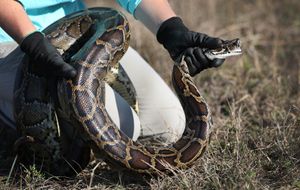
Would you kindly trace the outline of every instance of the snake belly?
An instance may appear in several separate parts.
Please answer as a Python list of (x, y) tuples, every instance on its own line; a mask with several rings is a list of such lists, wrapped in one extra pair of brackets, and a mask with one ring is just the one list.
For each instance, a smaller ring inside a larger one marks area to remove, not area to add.
[[(60, 146), (55, 144), (58, 140), (49, 143), (47, 139), (59, 139), (58, 131), (63, 125), (85, 131), (81, 134), (92, 143), (93, 151), (104, 153), (107, 159), (128, 169), (142, 173), (156, 173), (168, 170), (169, 166), (183, 169), (189, 167), (199, 158), (203, 155), (208, 144), (209, 130), (211, 125), (209, 108), (197, 88), (188, 72), (187, 65), (183, 63), (174, 65), (172, 75), (173, 84), (186, 115), (186, 126), (183, 136), (175, 143), (162, 147), (143, 145), (130, 139), (116, 127), (105, 108), (105, 85), (106, 77), (111, 69), (117, 64), (119, 60), (127, 50), (130, 36), (129, 25), (124, 15), (115, 10), (108, 8), (93, 8), (72, 14), (59, 20), (44, 30), (46, 36), (68, 62), (74, 66), (77, 71), (77, 77), (71, 80), (57, 80), (57, 101), (49, 95), (47, 88), (40, 92), (36, 92), (36, 88), (46, 88), (49, 82), (43, 77), (36, 77), (31, 64), (24, 64), (22, 79), (16, 86), (16, 118), (20, 129), (25, 135), (34, 136), (39, 135), (30, 133), (37, 125), (44, 125), (42, 130), (49, 129), (48, 135), (40, 137), (48, 142), (47, 147), (54, 145), (52, 156), (61, 157)], [(36, 116), (38, 110), (47, 110), (42, 112), (44, 120), (38, 120)], [(35, 110), (30, 114), (23, 110)], [(30, 117), (30, 126), (27, 122)], [(31, 99), (27, 102), (23, 99)]]

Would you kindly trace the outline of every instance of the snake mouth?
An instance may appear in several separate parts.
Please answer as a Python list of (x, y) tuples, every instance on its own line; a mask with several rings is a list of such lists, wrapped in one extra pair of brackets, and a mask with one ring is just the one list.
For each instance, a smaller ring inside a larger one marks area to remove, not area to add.
[(224, 59), (228, 57), (240, 55), (242, 54), (241, 43), (241, 42), (238, 38), (236, 39), (224, 41), (223, 46), (224, 47), (212, 50), (209, 50), (209, 49), (205, 51), (205, 55), (211, 60), (216, 59)]

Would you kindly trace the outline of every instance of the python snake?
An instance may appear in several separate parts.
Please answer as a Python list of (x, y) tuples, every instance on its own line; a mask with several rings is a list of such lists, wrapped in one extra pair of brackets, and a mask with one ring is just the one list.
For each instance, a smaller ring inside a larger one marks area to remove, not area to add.
[[(169, 165), (181, 169), (190, 167), (204, 152), (207, 147), (211, 124), (209, 108), (193, 81), (184, 62), (175, 64), (173, 68), (172, 79), (175, 90), (179, 98), (186, 115), (186, 127), (183, 135), (176, 143), (160, 147), (144, 145), (129, 138), (119, 130), (109, 116), (105, 108), (105, 83), (111, 70), (118, 65), (119, 60), (127, 50), (130, 36), (128, 21), (122, 14), (115, 10), (108, 8), (92, 8), (87, 10), (68, 15), (48, 27), (43, 31), (48, 39), (58, 50), (66, 61), (73, 65), (77, 71), (77, 77), (71, 80), (58, 79), (46, 79), (43, 75), (43, 68), (25, 56), (23, 65), (15, 86), (15, 117), (17, 121), (17, 128), (29, 142), (23, 147), (23, 151), (29, 149), (35, 153), (35, 160), (43, 164), (43, 169), (55, 174), (66, 175), (76, 166), (72, 160), (76, 160), (77, 166), (76, 171), (83, 169), (88, 164), (89, 156), (85, 156), (92, 146), (94, 152), (100, 152), (109, 161), (126, 168), (142, 173), (155, 173), (168, 170)], [(70, 154), (70, 141), (65, 141), (64, 138), (75, 139), (76, 143)], [(230, 41), (227, 46), (239, 46), (236, 41)], [(25, 158), (30, 153), (25, 151)], [(221, 50), (215, 50), (216, 54)], [(73, 166), (68, 169), (68, 165)]]

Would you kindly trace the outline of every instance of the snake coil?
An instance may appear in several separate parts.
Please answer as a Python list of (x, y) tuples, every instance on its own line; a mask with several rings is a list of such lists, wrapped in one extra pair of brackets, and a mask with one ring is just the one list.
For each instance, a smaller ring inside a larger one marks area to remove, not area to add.
[[(31, 143), (30, 148), (38, 153), (36, 159), (44, 163), (44, 169), (56, 174), (66, 175), (71, 169), (61, 162), (66, 161), (70, 165), (78, 171), (87, 165), (90, 156), (82, 156), (89, 154), (89, 148), (93, 147), (94, 152), (103, 152), (107, 159), (124, 167), (142, 173), (155, 173), (167, 170), (168, 165), (180, 168), (190, 167), (198, 158), (202, 156), (208, 144), (208, 139), (211, 125), (209, 108), (197, 88), (188, 72), (187, 66), (183, 62), (174, 66), (172, 76), (173, 84), (186, 115), (186, 126), (184, 134), (176, 143), (160, 147), (145, 146), (130, 139), (117, 128), (109, 116), (105, 108), (105, 78), (111, 68), (115, 66), (126, 51), (128, 47), (130, 35), (128, 22), (124, 16), (117, 11), (109, 8), (94, 8), (75, 13), (59, 20), (44, 30), (46, 36), (62, 55), (64, 59), (74, 66), (78, 73), (76, 78), (71, 80), (46, 80), (41, 73), (44, 68), (40, 68), (26, 57), (20, 76), (16, 83), (15, 92), (15, 112), (18, 129), (25, 136), (32, 136), (36, 143)], [(75, 139), (70, 149), (70, 140), (65, 142), (64, 138)], [(57, 96), (51, 96), (54, 86), (57, 90)]]

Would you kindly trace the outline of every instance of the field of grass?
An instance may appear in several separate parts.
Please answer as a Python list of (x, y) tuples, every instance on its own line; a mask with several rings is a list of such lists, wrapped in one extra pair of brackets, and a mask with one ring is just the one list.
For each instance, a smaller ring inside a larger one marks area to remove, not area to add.
[[(214, 127), (211, 142), (207, 152), (192, 168), (182, 171), (176, 171), (176, 175), (168, 176), (150, 177), (128, 173), (122, 173), (106, 169), (103, 163), (97, 168), (98, 163), (94, 162), (73, 180), (63, 180), (47, 179), (40, 173), (31, 168), (25, 171), (20, 181), (11, 179), (11, 183), (5, 185), (6, 177), (1, 177), (0, 189), (22, 188), (27, 189), (300, 189), (300, 53), (300, 0), (282, 0), (208, 0), (172, 0), (170, 2), (176, 12), (191, 29), (226, 39), (240, 38), (243, 45), (243, 56), (228, 59), (220, 68), (207, 70), (195, 77), (195, 81), (211, 108), (213, 116)], [(167, 53), (157, 42), (155, 37), (137, 21), (129, 16), (131, 21), (132, 35), (131, 44), (155, 69), (165, 80), (169, 85), (172, 63)], [(102, 1), (89, 0), (90, 5), (111, 6), (119, 8), (115, 3)]]

